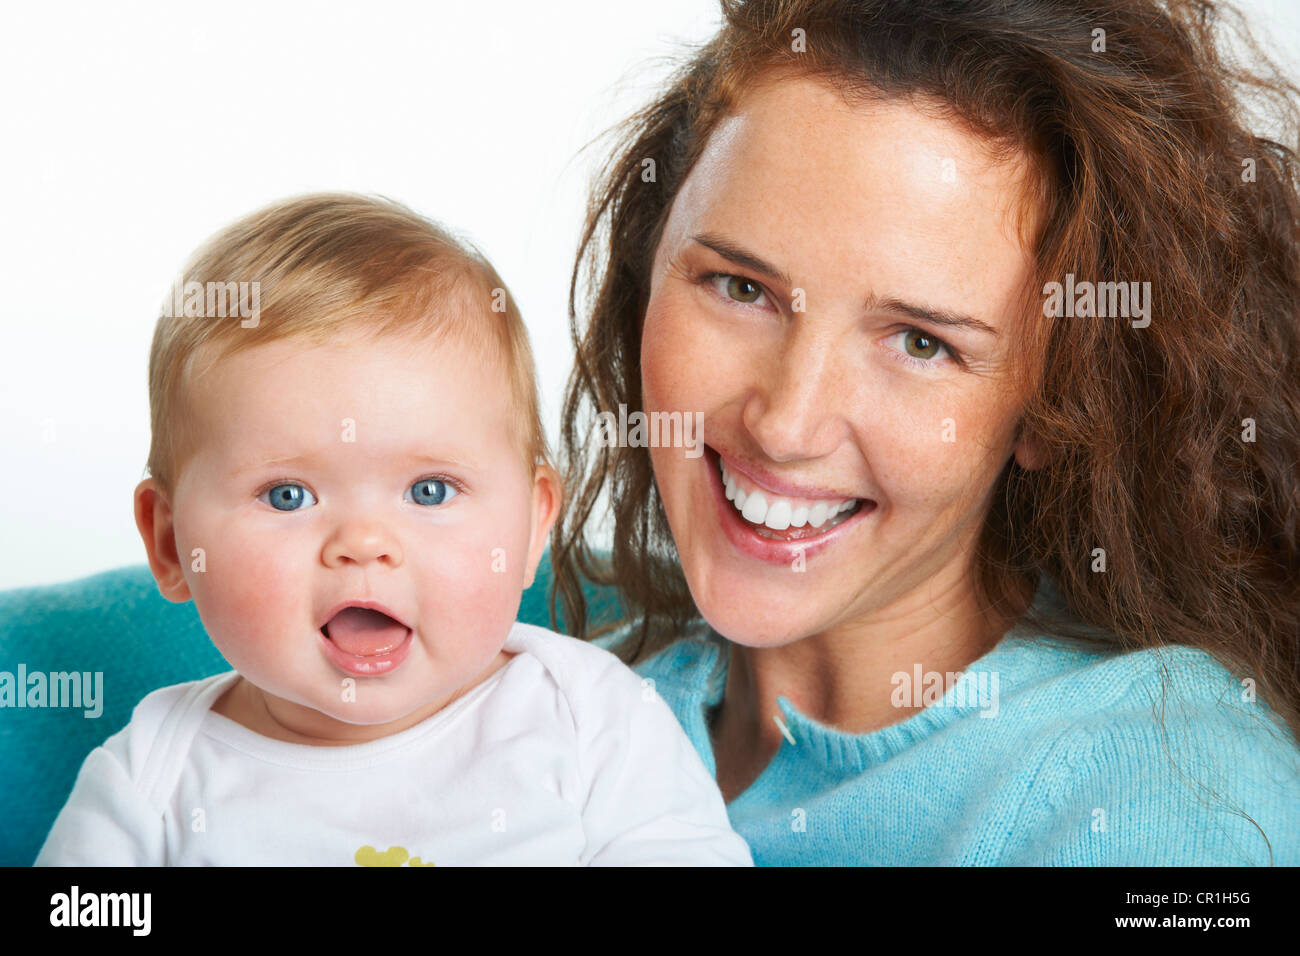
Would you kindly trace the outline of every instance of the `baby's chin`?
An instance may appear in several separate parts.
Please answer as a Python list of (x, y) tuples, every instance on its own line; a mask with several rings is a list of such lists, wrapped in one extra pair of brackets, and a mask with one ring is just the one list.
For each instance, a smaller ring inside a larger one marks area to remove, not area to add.
[(248, 673), (236, 666), (244, 680), (263, 699), (244, 702), (253, 712), (242, 723), (264, 734), (310, 744), (333, 745), (365, 742), (398, 733), (428, 719), (487, 679), (513, 656), (499, 648), (492, 648), (492, 657), (485, 663), (460, 659), (427, 661), (419, 646), (397, 670), (376, 677), (352, 676), (335, 668), (326, 661), (283, 661), (277, 669), (265, 661), (254, 662)]
[[(330, 745), (362, 743), (383, 738), (410, 728), (439, 712), (450, 695), (431, 698), (426, 694), (414, 699), (386, 689), (346, 685), (341, 688), (336, 686), (323, 696), (286, 690), (280, 694), (267, 694), (268, 715), (278, 726), (303, 743)], [(261, 728), (262, 732), (276, 728)]]

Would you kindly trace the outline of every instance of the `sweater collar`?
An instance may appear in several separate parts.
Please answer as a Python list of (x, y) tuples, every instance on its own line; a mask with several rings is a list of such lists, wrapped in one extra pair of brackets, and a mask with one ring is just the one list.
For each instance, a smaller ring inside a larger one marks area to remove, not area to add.
[[(861, 771), (887, 760), (954, 721), (970, 716), (994, 716), (1003, 696), (1014, 690), (1018, 668), (1009, 666), (1032, 645), (1031, 635), (1018, 623), (988, 652), (968, 665), (961, 673), (961, 677), (937, 699), (900, 722), (863, 733), (845, 732), (802, 713), (786, 696), (776, 697), (789, 735), (781, 744), (782, 751), (789, 747), (831, 770)], [(697, 705), (691, 709), (692, 730), (709, 742), (708, 715), (723, 700), (732, 644), (701, 619), (697, 623), (695, 659), (679, 673), (692, 675)], [(1059, 591), (1045, 574), (1034, 598), (1035, 609), (1042, 610), (1060, 603)], [(710, 773), (717, 773), (710, 742), (708, 749)]]

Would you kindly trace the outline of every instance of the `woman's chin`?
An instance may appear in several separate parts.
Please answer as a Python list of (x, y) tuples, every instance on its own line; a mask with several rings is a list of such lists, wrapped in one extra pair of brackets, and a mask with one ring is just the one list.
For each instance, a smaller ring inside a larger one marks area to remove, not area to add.
[(696, 594), (695, 602), (703, 617), (713, 630), (734, 643), (753, 648), (777, 647), (792, 643), (825, 629), (825, 618), (815, 607), (809, 606), (794, 610), (788, 599), (774, 599), (772, 595), (757, 594), (751, 582), (749, 587), (733, 588), (715, 588), (708, 594)]
[[(862, 580), (862, 571), (845, 575), (844, 582), (836, 582), (837, 569), (810, 567), (804, 571), (742, 560), (732, 553), (696, 536), (679, 554), (682, 570), (696, 608), (715, 631), (740, 645), (755, 647), (778, 647), (821, 632), (834, 625), (860, 597), (853, 584)], [(860, 569), (867, 563), (865, 558), (856, 565)]]

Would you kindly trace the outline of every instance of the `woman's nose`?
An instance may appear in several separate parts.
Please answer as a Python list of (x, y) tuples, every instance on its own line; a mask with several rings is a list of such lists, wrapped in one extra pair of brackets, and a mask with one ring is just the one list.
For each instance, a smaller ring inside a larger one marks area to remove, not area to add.
[(844, 438), (847, 428), (846, 405), (852, 401), (852, 381), (841, 354), (824, 332), (797, 327), (779, 346), (779, 352), (760, 372), (743, 413), (744, 424), (771, 460), (777, 461), (815, 458), (829, 455)]
[(382, 523), (371, 520), (350, 521), (339, 527), (326, 543), (323, 551), (322, 560), (328, 567), (337, 567), (349, 564), (365, 565), (374, 562), (382, 562), (394, 567), (402, 565), (403, 556), (399, 541)]

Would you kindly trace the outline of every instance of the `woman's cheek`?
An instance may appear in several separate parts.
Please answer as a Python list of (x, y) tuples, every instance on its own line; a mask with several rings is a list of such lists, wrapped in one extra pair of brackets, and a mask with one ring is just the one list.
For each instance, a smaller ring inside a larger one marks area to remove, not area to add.
[(695, 410), (700, 406), (696, 398), (701, 372), (722, 359), (710, 345), (708, 330), (681, 295), (665, 293), (648, 304), (643, 330), (641, 365), (644, 403), (648, 408), (668, 410)]
[(1000, 465), (988, 443), (991, 435), (977, 431), (977, 423), (984, 420), (985, 410), (975, 409), (959, 414), (938, 415), (933, 412), (909, 416), (893, 430), (892, 451), (875, 459), (886, 464), (887, 470), (878, 473), (878, 478), (893, 501), (937, 516), (954, 509), (963, 509), (980, 500)]
[(653, 308), (652, 302), (652, 308), (648, 309), (643, 329), (641, 361), (642, 393), (643, 404), (650, 408), (661, 407), (662, 378), (664, 372), (670, 365), (674, 347), (659, 311)]

